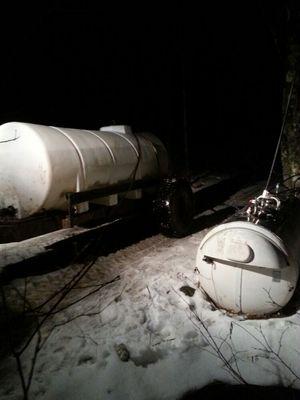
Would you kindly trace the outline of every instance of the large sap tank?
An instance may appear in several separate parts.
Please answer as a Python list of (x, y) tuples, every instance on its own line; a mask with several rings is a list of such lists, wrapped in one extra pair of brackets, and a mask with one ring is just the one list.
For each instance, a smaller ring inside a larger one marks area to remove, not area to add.
[(300, 211), (299, 200), (295, 198), (284, 203), (265, 192), (264, 195), (255, 200), (245, 213), (234, 217), (230, 221), (213, 228), (204, 238), (199, 247), (197, 257), (197, 267), (200, 273), (201, 286), (217, 306), (231, 312), (253, 316), (262, 316), (276, 312), (285, 306), (291, 298), (295, 290), (299, 273), (300, 247)]
[(66, 192), (79, 192), (103, 187), (124, 182), (133, 179), (143, 179), (160, 177), (167, 172), (168, 162), (167, 152), (160, 140), (150, 134), (133, 134), (128, 126), (113, 126), (102, 128), (98, 131), (71, 129), (45, 126), (26, 123), (11, 122), (0, 126), (0, 209), (11, 207), (15, 208), (17, 218), (24, 218), (45, 210), (67, 210)]

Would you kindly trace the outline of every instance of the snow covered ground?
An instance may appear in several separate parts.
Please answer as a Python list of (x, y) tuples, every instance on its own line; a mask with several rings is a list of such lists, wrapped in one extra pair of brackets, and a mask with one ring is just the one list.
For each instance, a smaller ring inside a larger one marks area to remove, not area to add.
[(50, 246), (55, 243), (61, 240), (67, 239), (71, 237), (87, 231), (87, 228), (75, 227), (63, 229), (56, 231), (40, 236), (36, 238), (31, 238), (20, 242), (16, 242), (0, 244), (0, 270), (10, 265), (18, 263), (22, 261), (36, 256), (46, 251), (47, 246)]
[[(72, 265), (65, 269), (34, 277), (18, 280), (6, 288), (5, 294), (10, 311), (17, 313), (22, 307), (35, 309), (35, 313), (39, 312), (40, 330), (20, 357), (26, 381), (33, 361), (35, 366), (28, 398), (48, 400), (64, 399), (81, 400), (117, 399), (144, 400), (177, 399), (189, 389), (202, 387), (213, 381), (221, 381), (235, 384), (244, 382), (261, 385), (278, 385), (291, 386), (300, 389), (300, 312), (296, 306), (290, 315), (278, 315), (272, 318), (259, 320), (246, 320), (214, 308), (206, 298), (200, 287), (200, 277), (195, 267), (196, 254), (199, 243), (208, 230), (204, 230), (182, 239), (172, 239), (156, 235), (106, 257), (99, 257), (96, 262), (56, 308), (54, 294), (82, 270), (83, 265)], [(22, 398), (22, 390), (15, 358), (4, 351), (0, 364), (0, 399), (14, 400)], [(24, 307), (23, 296), (26, 290), (26, 302)], [(41, 304), (52, 296), (51, 302)], [(49, 309), (56, 313), (48, 315)]]

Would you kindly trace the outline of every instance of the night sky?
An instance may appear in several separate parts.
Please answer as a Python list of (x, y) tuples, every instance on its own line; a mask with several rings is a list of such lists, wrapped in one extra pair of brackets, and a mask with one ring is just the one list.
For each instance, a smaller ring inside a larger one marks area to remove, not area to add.
[(1, 36), (1, 99), (0, 122), (20, 121), (78, 128), (93, 129), (112, 123), (131, 125), (136, 131), (152, 131), (164, 141), (172, 158), (174, 171), (200, 172), (206, 168), (231, 169), (259, 167), (266, 171), (269, 167), (279, 131), (282, 105), (281, 98), (284, 73), (284, 46), (285, 12), (283, 1), (246, 1), (236, 2), (198, 2), (193, 6), (187, 5), (163, 7), (153, 2), (140, 2), (140, 6), (110, 2), (104, 7), (105, 2), (97, 2), (99, 8), (84, 1), (53, 2), (41, 2), (29, 10), (28, 3), (12, 4), (9, 10), (2, 13)]

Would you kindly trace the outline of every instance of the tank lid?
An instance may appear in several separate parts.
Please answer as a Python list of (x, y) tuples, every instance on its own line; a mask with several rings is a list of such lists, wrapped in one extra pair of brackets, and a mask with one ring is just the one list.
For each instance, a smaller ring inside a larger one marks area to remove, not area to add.
[(247, 244), (240, 241), (234, 240), (230, 241), (226, 240), (225, 243), (224, 248), (224, 252), (225, 258), (231, 261), (243, 263), (248, 263), (252, 261), (254, 257), (254, 253), (251, 247)]
[(132, 130), (130, 126), (128, 125), (110, 125), (112, 126), (108, 126), (102, 127), (101, 126), (100, 131), (112, 132), (124, 134), (132, 134)]

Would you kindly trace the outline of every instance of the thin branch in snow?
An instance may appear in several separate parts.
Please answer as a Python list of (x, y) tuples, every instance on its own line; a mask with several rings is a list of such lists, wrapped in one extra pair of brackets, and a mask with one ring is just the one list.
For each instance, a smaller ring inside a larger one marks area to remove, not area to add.
[[(6, 297), (4, 288), (1, 284), (1, 296), (6, 318), (8, 329), (8, 338), (9, 342), (10, 350), (17, 363), (17, 370), (20, 377), (23, 394), (23, 400), (28, 400), (29, 398), (28, 396), (30, 387), (31, 385), (35, 367), (38, 354), (41, 348), (41, 333), (39, 328), (37, 331), (37, 338), (34, 349), (33, 355), (31, 360), (30, 369), (27, 378), (26, 377), (23, 369), (21, 357), (23, 354), (17, 351), (13, 342), (13, 336), (14, 336), (9, 313), (7, 305)], [(23, 311), (23, 315), (25, 315), (24, 309), (26, 305), (30, 311), (32, 307), (26, 298), (26, 284), (25, 282), (24, 296)], [(37, 318), (37, 325), (39, 325), (38, 316)]]
[(276, 302), (271, 295), (270, 290), (271, 292), (271, 287), (268, 291), (266, 288), (263, 288), (263, 289), (267, 294), (270, 300), (268, 303), (274, 305), (272, 306), (279, 307), (281, 310), (284, 306)]
[(76, 324), (80, 331), (81, 331), (81, 335), (78, 335), (78, 337), (84, 339), (84, 340), (88, 339), (97, 346), (99, 345), (99, 343), (91, 337), (88, 333), (83, 330), (79, 324)]
[[(112, 304), (114, 303), (116, 298), (115, 298), (110, 301), (103, 307), (99, 310), (93, 312), (87, 311), (89, 312), (84, 312), (68, 318), (61, 322), (57, 323), (51, 327), (51, 329), (48, 334), (46, 338), (44, 340), (41, 346), (42, 347), (44, 346), (47, 341), (54, 331), (58, 328), (66, 325), (80, 318), (87, 317), (91, 317), (99, 315), (107, 308)], [(96, 305), (94, 305), (89, 309), (94, 309)], [(115, 280), (110, 281), (106, 283), (108, 284)], [(121, 296), (121, 292), (119, 296)], [(125, 288), (124, 286), (123, 291)]]
[[(194, 281), (193, 283), (193, 280), (188, 277), (186, 277), (186, 280), (193, 284), (194, 287), (195, 285), (196, 289), (198, 289), (200, 291), (204, 298), (207, 298), (207, 294), (205, 292), (202, 288), (200, 284), (200, 281), (197, 281), (196, 285)], [(200, 272), (199, 273), (200, 275)]]
[[(42, 303), (33, 309), (33, 311), (37, 311), (41, 309), (46, 305), (50, 303), (53, 300), (59, 295), (62, 294), (63, 297), (65, 297), (64, 294), (68, 294), (71, 290), (75, 288), (83, 277), (87, 276), (88, 271), (93, 267), (98, 257), (95, 257), (92, 261), (82, 265), (82, 266), (66, 284), (58, 290), (46, 300)], [(88, 248), (89, 244), (89, 243), (84, 246), (84, 247), (81, 252), (83, 254), (86, 249)], [(77, 254), (72, 263), (75, 263), (77, 258), (79, 258)]]
[(38, 311), (42, 309), (59, 295), (62, 294), (63, 299), (70, 291), (76, 287), (79, 282), (86, 274), (93, 264), (90, 265), (84, 265), (72, 278), (72, 279), (67, 282), (63, 287), (59, 289), (45, 301), (33, 309), (33, 311)]
[[(234, 379), (240, 383), (247, 384), (247, 382), (242, 376), (238, 370), (231, 365), (221, 350), (220, 350), (215, 338), (212, 335), (207, 326), (201, 317), (196, 312), (195, 308), (192, 309), (189, 307), (191, 314), (200, 326), (198, 326), (199, 331), (203, 337), (216, 354), (220, 360), (224, 363), (224, 366)], [(175, 293), (189, 306), (191, 305), (173, 288), (172, 288)]]
[[(83, 296), (78, 298), (62, 307), (50, 313), (52, 315), (56, 314), (63, 311), (76, 304), (96, 293), (104, 287), (115, 282), (120, 280), (120, 276), (118, 275), (110, 281), (103, 283), (105, 284), (100, 284), (94, 289), (89, 292)], [(46, 315), (48, 314), (47, 312)]]
[(280, 336), (279, 341), (277, 353), (280, 354), (280, 353), (282, 346), (283, 339), (285, 334), (289, 328), (289, 326), (287, 326), (282, 332)]
[[(262, 330), (261, 325), (259, 329), (259, 330), (265, 342), (268, 349), (278, 360), (281, 364), (285, 366), (294, 377), (300, 380), (300, 375), (296, 374), (296, 373), (283, 359), (280, 355), (278, 351), (274, 351), (274, 350), (270, 345), (263, 331)], [(281, 344), (283, 336), (282, 336), (280, 340), (279, 348), (281, 349)], [(285, 329), (285, 331), (284, 334), (286, 331)]]
[(20, 377), (23, 394), (23, 400), (28, 400), (28, 394), (27, 385), (25, 381), (24, 371), (23, 370), (20, 358), (20, 356), (16, 350), (12, 340), (13, 338), (13, 332), (11, 324), (11, 320), (8, 309), (5, 293), (3, 285), (1, 284), (0, 286), (2, 302), (6, 319), (7, 326), (8, 338), (10, 350), (12, 354), (15, 359), (16, 360), (18, 373)]
[(149, 300), (152, 300), (153, 303), (153, 297), (152, 296), (149, 288), (148, 285), (146, 286), (149, 296)]
[(27, 290), (27, 277), (25, 277), (24, 280), (24, 286), (23, 301), (23, 313), (27, 312), (26, 311), (26, 306)]
[[(232, 341), (231, 336), (232, 338), (233, 325), (231, 324), (229, 333), (223, 338), (219, 338), (219, 339), (221, 342), (218, 348), (219, 348), (219, 351), (221, 351), (223, 345), (226, 344), (230, 350), (231, 354), (232, 354), (230, 359), (228, 360), (230, 364), (235, 364), (235, 367), (238, 373), (241, 375), (240, 368), (239, 370), (238, 360), (237, 356), (238, 352), (235, 347)], [(229, 341), (228, 339), (230, 339), (230, 343)]]
[[(16, 287), (15, 290), (23, 301), (23, 316), (28, 315), (34, 316), (37, 320), (37, 324), (26, 340), (21, 349), (16, 350), (13, 342), (12, 341), (13, 337), (5, 294), (3, 285), (0, 283), (1, 295), (7, 321), (9, 337), (9, 342), (11, 353), (15, 357), (17, 364), (17, 369), (20, 376), (23, 392), (24, 400), (28, 400), (28, 393), (32, 379), (37, 358), (39, 352), (56, 327), (55, 325), (42, 343), (42, 338), (41, 329), (53, 314), (67, 309), (73, 305), (85, 299), (103, 288), (103, 287), (120, 279), (119, 275), (112, 280), (100, 285), (85, 295), (69, 303), (65, 306), (59, 307), (68, 295), (88, 273), (95, 263), (98, 257), (97, 255), (91, 262), (85, 263), (64, 286), (57, 290), (43, 302), (34, 308), (29, 303), (27, 299), (27, 281), (24, 282), (24, 290), (23, 295)], [(21, 356), (30, 345), (36, 336), (37, 337), (29, 371), (28, 379), (26, 381), (21, 361)], [(49, 305), (49, 310), (45, 312), (42, 311), (46, 305)], [(69, 320), (64, 322), (67, 323), (71, 321)], [(100, 310), (99, 313), (104, 310)]]
[(279, 355), (282, 345), (282, 341), (287, 330), (287, 329), (284, 330), (280, 338), (279, 342), (279, 346), (277, 351), (273, 349), (266, 337), (266, 336), (263, 331), (261, 325), (260, 326), (257, 330), (260, 335), (261, 335), (262, 339), (263, 340), (261, 340), (255, 335), (242, 325), (235, 322), (234, 324), (238, 327), (243, 330), (251, 337), (263, 347), (259, 350), (266, 351), (275, 358), (272, 358), (282, 365), (293, 375), (296, 380), (300, 380), (300, 376), (293, 370), (281, 356), (280, 353)]
[[(30, 309), (30, 313), (32, 312), (32, 308), (29, 302), (28, 302), (26, 293), (27, 293), (27, 288), (25, 292), (25, 288), (24, 290), (24, 293), (20, 293), (22, 292), (17, 288), (18, 287), (12, 286), (12, 290), (14, 290), (18, 296), (19, 296), (23, 303), (23, 314), (27, 314)], [(26, 285), (27, 287), (27, 284)]]
[(118, 294), (114, 299), (115, 302), (119, 302), (120, 301), (125, 290), (127, 286), (127, 282), (122, 289), (121, 291), (122, 292)]
[[(58, 312), (56, 309), (72, 288), (72, 285), (68, 290), (67, 292), (64, 292), (51, 308), (43, 317), (41, 321), (38, 325), (37, 327), (32, 333), (21, 350), (20, 349), (20, 354), (22, 354), (29, 345), (34, 337), (35, 335), (49, 317), (57, 312)], [(62, 308), (59, 310), (60, 311), (64, 310), (87, 297), (88, 296), (103, 288), (105, 286), (120, 279), (120, 277), (118, 276), (116, 277), (110, 281), (103, 284), (97, 289), (92, 291), (87, 295), (86, 295), (74, 302), (73, 302), (67, 306)], [(76, 285), (77, 282), (74, 282), (73, 285)]]
[(32, 380), (36, 363), (36, 362), (38, 355), (39, 352), (41, 348), (41, 334), (40, 330), (38, 330), (37, 335), (37, 339), (33, 355), (31, 362), (31, 366), (29, 374), (27, 381), (26, 391), (29, 392), (29, 390)]

